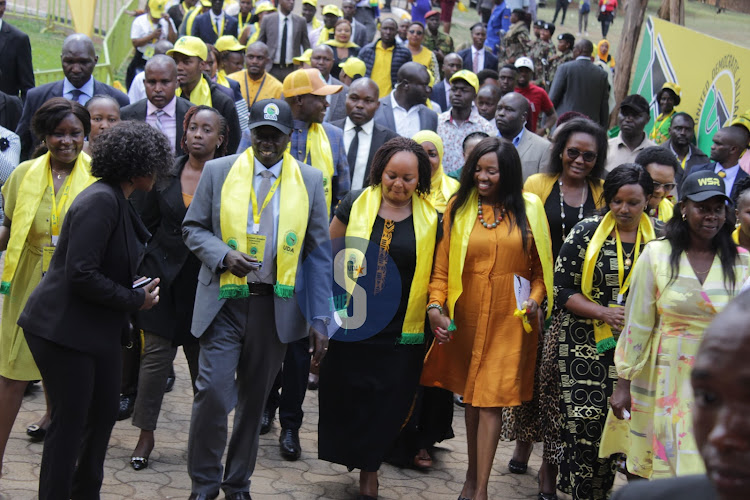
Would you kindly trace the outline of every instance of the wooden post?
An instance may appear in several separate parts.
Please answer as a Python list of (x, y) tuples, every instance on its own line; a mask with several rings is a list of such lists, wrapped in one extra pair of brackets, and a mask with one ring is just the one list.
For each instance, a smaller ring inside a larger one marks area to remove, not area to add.
[(668, 21), (670, 21), (671, 0), (662, 0), (660, 7), (657, 14), (659, 18)]
[[(618, 62), (614, 85), (616, 102), (619, 103), (628, 94), (633, 64), (638, 41), (640, 36), (646, 9), (648, 4), (648, 0), (625, 0), (624, 2), (626, 13), (620, 41), (618, 48), (617, 60)], [(610, 127), (615, 125), (618, 110), (614, 109), (610, 117)]]

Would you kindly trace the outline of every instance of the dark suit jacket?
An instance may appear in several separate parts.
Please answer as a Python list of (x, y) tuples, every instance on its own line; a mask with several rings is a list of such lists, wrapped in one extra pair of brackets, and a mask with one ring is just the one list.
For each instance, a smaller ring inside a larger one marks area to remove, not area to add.
[[(212, 25), (211, 15), (210, 11), (199, 15), (192, 24), (192, 35), (202, 39), (206, 44), (215, 44), (218, 37)], [(238, 36), (238, 22), (237, 18), (224, 13), (224, 27), (223, 34), (226, 35)]]
[(341, 91), (331, 96), (331, 103), (327, 111), (326, 118), (327, 123), (340, 120), (346, 118), (346, 98), (349, 87), (345, 85), (339, 80), (331, 76), (331, 85), (342, 85), (343, 87)]
[(353, 19), (352, 25), (354, 33), (351, 41), (357, 45), (361, 48), (371, 42), (371, 40), (368, 40), (367, 33), (367, 28), (360, 22), (355, 19)]
[[(484, 46), (485, 53), (484, 54), (484, 66), (480, 69), (491, 69), (497, 71), (498, 69), (498, 58), (493, 54), (491, 50)], [(460, 51), (457, 54), (463, 59), (463, 68), (473, 71), (473, 61), (471, 47)]]
[[(731, 193), (728, 195), (730, 199), (734, 200), (736, 194), (739, 181), (749, 176), (742, 168), (739, 168), (732, 187)], [(714, 172), (716, 166), (716, 162), (711, 162), (703, 165), (696, 166), (689, 170), (688, 175), (700, 171), (707, 171)]]
[(0, 126), (12, 131), (15, 131), (21, 117), (23, 104), (19, 97), (0, 92)]
[[(372, 140), (368, 156), (364, 180), (363, 187), (369, 186), (370, 170), (375, 153), (384, 143), (391, 139), (399, 136), (395, 131), (380, 125), (376, 122), (373, 128)], [(342, 119), (331, 123), (343, 131), (346, 123), (346, 119)], [(353, 177), (354, 171), (354, 165), (349, 165), (350, 181)]]
[(432, 88), (432, 92), (430, 98), (432, 101), (438, 104), (443, 112), (449, 110), (452, 106), (450, 102), (446, 98), (445, 80), (441, 80)]
[(31, 48), (29, 37), (24, 33), (10, 24), (4, 18), (0, 32), (0, 54), (3, 54), (3, 61), (0, 67), (0, 91), (15, 96), (20, 95), (24, 100), (28, 90), (34, 87), (35, 81), (33, 72)]
[(669, 499), (692, 500), (718, 500), (717, 493), (709, 479), (704, 475), (693, 475), (650, 481), (644, 480), (631, 482), (613, 495), (612, 500), (660, 500)]
[[(675, 176), (678, 193), (681, 188), (682, 183), (685, 177), (690, 173), (693, 168), (707, 163), (710, 161), (707, 155), (697, 147), (692, 144), (689, 145), (691, 154), (689, 159), (685, 162), (684, 171), (681, 165)], [(671, 138), (660, 145), (671, 152)]]
[(227, 121), (229, 128), (229, 133), (227, 154), (234, 154), (240, 142), (242, 131), (240, 128), (239, 119), (234, 100), (230, 97), (233, 93), (232, 89), (227, 88), (216, 84), (217, 83), (210, 82), (212, 105)]
[[(279, 33), (279, 15), (277, 11), (266, 15), (261, 23), (258, 41), (264, 42), (268, 47), (271, 62), (273, 63), (277, 49), (280, 43), (281, 33)], [(292, 21), (292, 57), (299, 57), (303, 51), (310, 48), (310, 44), (307, 32), (307, 25), (304, 18), (296, 14), (291, 14), (290, 17)]]
[[(181, 97), (176, 97), (176, 111), (175, 116), (176, 120), (175, 147), (175, 155), (180, 155), (182, 150), (181, 147), (181, 142), (183, 135), (183, 123), (186, 112), (194, 105), (189, 101)], [(142, 100), (122, 108), (121, 111), (121, 119), (125, 120), (146, 121), (147, 99)]]
[(560, 65), (555, 74), (549, 96), (559, 117), (567, 111), (576, 111), (584, 114), (607, 129), (609, 113), (608, 101), (609, 97), (609, 88), (608, 77), (605, 71), (588, 60), (581, 59), (568, 62)]
[[(21, 118), (15, 132), (20, 138), (22, 142), (22, 147), (21, 160), (28, 159), (32, 151), (38, 144), (39, 140), (35, 137), (30, 128), (30, 123), (33, 116), (42, 104), (51, 98), (56, 97), (62, 97), (63, 93), (63, 81), (56, 81), (29, 90), (25, 99)], [(101, 94), (106, 94), (111, 96), (117, 100), (121, 107), (129, 105), (129, 99), (126, 94), (104, 83), (94, 80), (94, 95)]]
[(149, 235), (138, 215), (125, 197), (119, 185), (111, 185), (99, 180), (78, 195), (65, 216), (58, 245), (52, 258), (48, 272), (29, 298), (18, 323), (25, 331), (74, 350), (98, 354), (116, 352), (120, 349), (121, 334), (128, 322), (128, 314), (136, 311), (144, 304), (145, 292), (141, 289), (132, 290), (132, 284), (144, 247)]
[[(380, 99), (380, 106), (376, 112), (374, 118), (377, 124), (394, 131), (397, 130), (391, 102), (391, 96), (388, 95)], [(418, 112), (420, 120), (420, 130), (428, 130), (437, 131), (438, 119), (437, 113), (423, 105), (418, 105), (419, 110)]]

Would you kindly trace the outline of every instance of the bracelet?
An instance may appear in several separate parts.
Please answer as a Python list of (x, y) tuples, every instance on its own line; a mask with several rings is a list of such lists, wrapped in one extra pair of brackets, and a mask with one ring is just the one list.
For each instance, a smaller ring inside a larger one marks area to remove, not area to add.
[(438, 309), (441, 314), (443, 314), (443, 310), (442, 306), (436, 303), (432, 303), (427, 306), (426, 311), (428, 312), (432, 309)]

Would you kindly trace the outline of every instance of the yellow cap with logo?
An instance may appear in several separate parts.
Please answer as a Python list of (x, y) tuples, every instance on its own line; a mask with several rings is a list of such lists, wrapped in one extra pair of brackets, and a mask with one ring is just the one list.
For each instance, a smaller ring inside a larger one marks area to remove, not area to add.
[(339, 66), (346, 75), (353, 79), (357, 77), (364, 77), (366, 73), (366, 67), (365, 63), (361, 59), (354, 57), (350, 57), (344, 62), (339, 64)]
[(183, 36), (176, 41), (173, 48), (165, 53), (170, 56), (176, 53), (182, 54), (188, 56), (198, 57), (204, 61), (207, 59), (207, 47), (203, 40), (197, 37), (191, 36)]
[(214, 45), (216, 49), (220, 52), (224, 52), (231, 51), (231, 52), (244, 51), (245, 47), (232, 35), (224, 35), (217, 39)]
[(454, 73), (450, 80), (450, 83), (454, 83), (454, 81), (459, 80), (463, 80), (465, 81), (474, 88), (475, 92), (478, 92), (479, 88), (479, 83), (478, 78), (476, 74), (468, 70), (463, 69), (458, 71)]
[(328, 85), (319, 70), (314, 68), (296, 70), (291, 73), (284, 79), (282, 91), (284, 97), (291, 97), (309, 94), (320, 96), (325, 96), (334, 94), (339, 92), (343, 89), (343, 85)]

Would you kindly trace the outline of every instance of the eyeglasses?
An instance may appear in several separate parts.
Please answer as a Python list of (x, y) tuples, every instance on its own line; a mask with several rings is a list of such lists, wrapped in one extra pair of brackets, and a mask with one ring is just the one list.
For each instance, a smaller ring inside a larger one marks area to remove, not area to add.
[(655, 191), (663, 188), (666, 192), (670, 192), (674, 189), (676, 188), (677, 184), (675, 183), (661, 183), (654, 181), (653, 180), (654, 189)]
[(582, 156), (583, 161), (587, 163), (593, 162), (598, 158), (598, 154), (590, 151), (582, 152), (576, 148), (567, 148), (566, 153), (570, 160), (576, 160), (580, 156)]
[(409, 30), (408, 33), (411, 34), (418, 35), (422, 35), (423, 33), (423, 31), (421, 31)]

